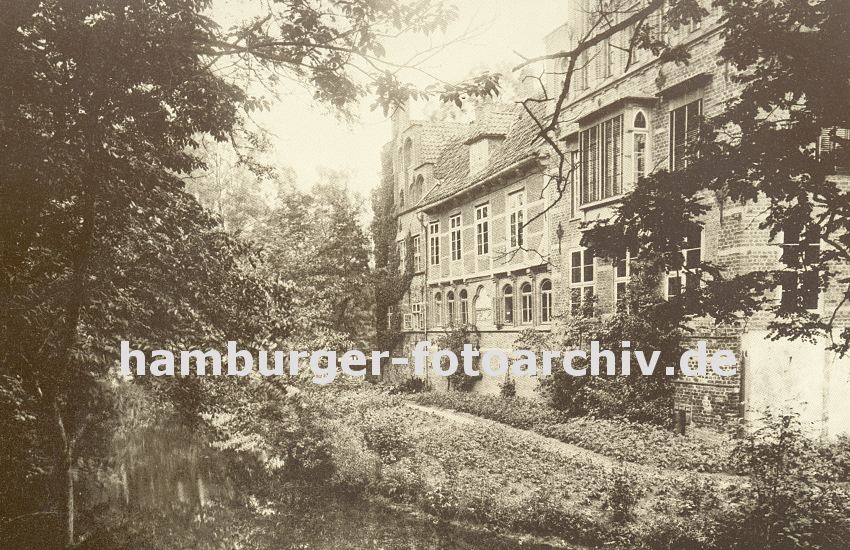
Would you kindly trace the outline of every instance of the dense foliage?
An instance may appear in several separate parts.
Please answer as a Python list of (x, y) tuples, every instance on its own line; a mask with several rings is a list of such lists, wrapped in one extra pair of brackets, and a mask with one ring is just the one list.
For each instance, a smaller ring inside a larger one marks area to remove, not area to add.
[[(234, 27), (222, 28), (208, 16), (209, 0), (90, 0), (74, 1), (3, 1), (0, 30), (0, 369), (4, 410), (13, 412), (4, 443), (24, 451), (5, 455), (2, 486), (22, 489), (20, 474), (24, 473), (31, 490), (19, 490), (0, 512), (4, 530), (37, 524), (56, 536), (58, 546), (73, 547), (78, 538), (75, 528), (75, 473), (83, 461), (105, 457), (97, 439), (108, 440), (126, 387), (113, 376), (118, 344), (123, 338), (144, 349), (207, 348), (231, 339), (248, 348), (266, 347), (293, 334), (293, 298), (319, 301), (324, 317), (318, 324), (348, 329), (360, 322), (347, 303), (367, 267), (362, 235), (355, 231), (356, 214), (348, 197), (327, 180), (306, 214), (321, 217), (296, 237), (312, 239), (316, 249), (286, 261), (303, 264), (311, 252), (328, 263), (339, 248), (357, 245), (349, 263), (323, 273), (324, 266), (308, 265), (313, 280), (298, 294), (290, 290), (303, 273), (288, 273), (288, 279), (266, 267), (269, 255), (229, 233), (183, 189), (182, 177), (205, 167), (202, 141), (257, 141), (248, 129), (249, 112), (267, 107), (267, 100), (250, 95), (249, 84), (259, 74), (273, 87), (283, 77), (306, 85), (316, 98), (345, 113), (348, 104), (371, 91), (384, 109), (401, 103), (411, 94), (397, 77), (382, 71), (384, 38), (405, 31), (432, 33), (454, 17), (454, 11), (436, 2), (277, 2), (261, 4)], [(205, 384), (189, 378), (171, 382), (151, 399), (166, 398), (195, 423), (204, 409)], [(342, 271), (353, 279), (326, 284)]]

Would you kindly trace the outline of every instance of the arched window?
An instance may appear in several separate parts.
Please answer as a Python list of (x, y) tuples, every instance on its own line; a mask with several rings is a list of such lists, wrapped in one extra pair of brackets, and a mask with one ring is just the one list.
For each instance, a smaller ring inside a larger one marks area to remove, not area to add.
[(404, 143), (403, 158), (403, 168), (404, 180), (408, 185), (411, 181), (411, 173), (413, 161), (412, 156), (412, 142), (411, 138), (407, 138)]
[(552, 319), (552, 284), (550, 280), (546, 279), (541, 284), (541, 323), (549, 323)]
[(404, 190), (400, 190), (399, 193), (399, 207), (404, 207)]
[(524, 324), (532, 323), (533, 319), (533, 310), (532, 287), (530, 283), (527, 282), (522, 285), (520, 290), (521, 296), (521, 322)]
[(442, 326), (442, 294), (438, 291), (434, 296), (433, 320), (434, 326)]
[(460, 300), (460, 317), (461, 323), (465, 325), (469, 323), (468, 306), (468, 294), (466, 289), (462, 289), (459, 294)]
[(455, 296), (453, 291), (449, 291), (446, 296), (447, 305), (448, 309), (448, 325), (454, 325), (456, 319), (455, 314), (456, 314), (455, 307)]
[(503, 310), (502, 315), (504, 324), (513, 324), (513, 289), (511, 285), (506, 285), (503, 287), (502, 296)]
[(634, 129), (633, 136), (633, 152), (632, 156), (633, 170), (633, 180), (635, 184), (641, 178), (645, 177), (647, 173), (648, 155), (648, 142), (647, 121), (643, 111), (638, 111), (634, 119), (633, 125)]

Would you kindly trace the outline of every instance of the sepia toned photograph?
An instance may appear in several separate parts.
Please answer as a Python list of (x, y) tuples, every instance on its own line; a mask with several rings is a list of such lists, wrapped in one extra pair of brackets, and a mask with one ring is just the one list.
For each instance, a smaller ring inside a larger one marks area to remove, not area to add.
[(0, 550), (845, 550), (850, 548), (850, 0), (0, 0)]

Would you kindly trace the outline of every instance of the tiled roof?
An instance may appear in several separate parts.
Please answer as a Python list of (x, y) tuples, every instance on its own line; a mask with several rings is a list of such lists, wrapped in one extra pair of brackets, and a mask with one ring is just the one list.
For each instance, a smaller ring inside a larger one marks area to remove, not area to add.
[[(428, 205), (455, 194), (492, 175), (524, 159), (535, 155), (540, 143), (537, 138), (538, 126), (521, 105), (502, 106), (500, 105), (492, 116), (484, 115), (482, 120), (491, 133), (481, 132), (475, 123), (468, 133), (457, 135), (445, 142), (440, 155), (435, 164), (435, 175), (439, 183), (419, 203), (423, 205)], [(476, 132), (481, 135), (505, 134), (503, 142), (494, 145), (485, 168), (472, 175), (469, 174), (469, 149), (465, 142)], [(536, 104), (533, 108), (534, 115), (539, 119), (543, 116), (544, 109), (542, 105)]]
[(467, 130), (468, 125), (460, 122), (446, 121), (440, 122), (422, 122), (419, 137), (418, 147), (419, 155), (419, 164), (431, 163), (435, 163), (438, 159), (447, 141), (453, 137), (463, 133)]
[(477, 119), (470, 127), (467, 137), (467, 143), (475, 140), (476, 138), (484, 136), (503, 136), (509, 131), (517, 113), (514, 105), (491, 105), (480, 113)]

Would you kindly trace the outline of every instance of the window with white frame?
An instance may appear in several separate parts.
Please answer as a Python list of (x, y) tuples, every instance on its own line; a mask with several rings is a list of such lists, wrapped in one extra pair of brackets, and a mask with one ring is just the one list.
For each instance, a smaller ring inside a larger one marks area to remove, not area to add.
[(415, 272), (420, 272), (423, 268), (422, 264), (421, 243), (421, 235), (416, 235), (412, 237), (411, 245), (413, 249), (412, 253), (413, 255), (413, 267)]
[(541, 313), (540, 315), (542, 323), (548, 323), (552, 321), (553, 310), (552, 303), (552, 285), (551, 280), (547, 279), (542, 281), (540, 288), (541, 304)]
[(520, 288), (521, 310), (521, 323), (525, 324), (529, 324), (533, 322), (533, 295), (531, 283), (527, 282), (522, 284)]
[(627, 311), (627, 304), (626, 300), (631, 273), (632, 252), (625, 250), (614, 259), (615, 306), (617, 311)]
[(509, 230), (510, 248), (522, 247), (523, 243), (523, 238), (525, 211), (524, 189), (508, 195), (508, 212)]
[(801, 307), (808, 310), (814, 310), (818, 309), (819, 293), (819, 274), (815, 267), (820, 257), (820, 228), (816, 224), (801, 230), (800, 225), (792, 224), (786, 224), (783, 233), (782, 253), (781, 260), (785, 267), (781, 275), (781, 287), (782, 291), (780, 307), (785, 310)]
[(592, 311), (594, 296), (595, 261), (594, 256), (590, 251), (584, 249), (571, 252), (570, 278), (571, 314), (577, 316), (588, 314)]
[(456, 310), (455, 295), (453, 291), (449, 291), (446, 295), (447, 308), (448, 314), (448, 325), (454, 325), (456, 321)]
[(416, 330), (420, 330), (424, 328), (423, 315), (423, 309), (421, 303), (415, 303), (411, 305), (412, 317), (412, 327)]
[(461, 324), (465, 325), (469, 323), (468, 306), (468, 294), (466, 289), (462, 289), (459, 293), (460, 303), (460, 320)]
[(633, 169), (633, 182), (637, 183), (639, 179), (645, 177), (647, 173), (648, 157), (648, 125), (646, 117), (642, 111), (638, 111), (635, 116), (633, 122), (633, 133), (632, 137), (633, 145), (632, 155)]
[(475, 212), (475, 224), (476, 238), (477, 254), (480, 256), (489, 254), (489, 204), (484, 204), (476, 207)]
[(428, 236), (429, 240), (429, 249), (430, 265), (439, 265), (440, 261), (440, 244), (439, 225), (439, 221), (434, 221), (429, 224)]
[(513, 311), (514, 307), (513, 296), (513, 288), (510, 284), (503, 286), (502, 293), (502, 320), (504, 324), (513, 324)]
[(461, 217), (460, 213), (450, 217), (450, 242), (451, 258), (453, 261), (461, 259)]
[(581, 163), (580, 177), (581, 195), (581, 204), (591, 203), (622, 194), (622, 154), (623, 132), (623, 116), (619, 115), (582, 131), (580, 135)]
[(687, 167), (689, 150), (696, 142), (699, 134), (700, 120), (702, 112), (702, 100), (699, 99), (671, 111), (670, 115), (669, 152), (669, 164), (672, 172)]
[(439, 291), (434, 294), (434, 303), (432, 317), (432, 321), (434, 326), (442, 326), (442, 295)]
[(699, 288), (700, 282), (700, 272), (699, 267), (702, 261), (702, 232), (701, 228), (697, 226), (686, 236), (683, 248), (681, 252), (682, 256), (682, 267), (678, 270), (671, 270), (667, 272), (666, 283), (666, 296), (668, 299), (680, 295), (686, 290), (695, 290)]

